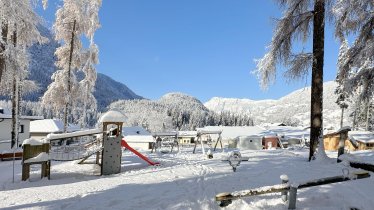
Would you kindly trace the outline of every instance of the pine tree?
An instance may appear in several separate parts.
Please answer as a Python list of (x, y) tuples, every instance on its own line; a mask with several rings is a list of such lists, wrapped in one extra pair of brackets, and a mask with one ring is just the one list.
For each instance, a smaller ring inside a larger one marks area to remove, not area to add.
[[(311, 66), (312, 71), (311, 84), (312, 84), (311, 99), (311, 118), (310, 123), (311, 127), (310, 140), (310, 147), (309, 160), (316, 156), (317, 148), (320, 144), (319, 153), (324, 156), (323, 141), (323, 120), (322, 116), (323, 88), (323, 72), (324, 50), (324, 37), (325, 15), (325, 9), (326, 5), (325, 0), (315, 0), (313, 3), (308, 0), (278, 0), (281, 6), (286, 7), (283, 17), (278, 21), (269, 51), (264, 57), (257, 62), (257, 72), (260, 77), (260, 82), (263, 87), (267, 87), (268, 83), (273, 83), (275, 79), (277, 63), (285, 65), (289, 69), (285, 72), (285, 76), (291, 79), (296, 79), (307, 75)], [(300, 40), (305, 43), (310, 36), (312, 30), (313, 53), (307, 53), (303, 52), (296, 54), (292, 53), (293, 40)]]
[[(338, 79), (345, 88), (341, 91), (349, 96), (358, 91), (360, 92), (358, 100), (356, 103), (359, 108), (363, 102), (365, 112), (364, 114), (365, 122), (365, 128), (369, 129), (370, 104), (374, 96), (374, 35), (373, 31), (374, 25), (374, 2), (371, 0), (338, 0), (333, 8), (333, 12), (335, 17), (335, 32), (336, 36), (341, 42), (341, 48), (345, 48), (344, 51), (340, 51), (341, 55), (344, 59), (339, 59), (338, 64), (339, 68)], [(354, 41), (349, 48), (347, 46), (347, 37), (353, 34), (357, 34)], [(356, 122), (357, 112), (356, 110), (355, 115), (354, 122)]]

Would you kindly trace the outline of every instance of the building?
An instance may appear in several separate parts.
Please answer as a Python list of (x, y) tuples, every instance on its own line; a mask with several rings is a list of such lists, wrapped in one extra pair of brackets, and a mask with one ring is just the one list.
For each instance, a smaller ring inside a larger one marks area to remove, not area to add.
[[(45, 119), (41, 120), (36, 120), (31, 122), (30, 125), (30, 136), (36, 140), (40, 140), (46, 138), (48, 134), (52, 133), (55, 134), (63, 133), (64, 131), (64, 124), (62, 120), (58, 119)], [(79, 126), (70, 124), (67, 129), (67, 132), (72, 132), (81, 130)]]
[(348, 131), (348, 136), (349, 142), (352, 144), (346, 144), (347, 149), (352, 150), (374, 150), (374, 133), (369, 131), (350, 131), (349, 133)]
[(330, 151), (334, 151), (338, 150), (339, 146), (340, 136), (342, 132), (345, 132), (344, 139), (344, 146), (345, 150), (353, 151), (360, 150), (373, 150), (374, 148), (374, 133), (369, 131), (349, 131), (345, 129), (340, 129), (339, 131), (331, 132), (324, 135), (324, 144), (325, 150)]
[(178, 143), (181, 145), (189, 145), (194, 144), (196, 139), (197, 139), (197, 131), (178, 131), (177, 137), (178, 139)]
[[(12, 121), (12, 117), (11, 112), (5, 109), (1, 108), (0, 109), (0, 154), (1, 158), (5, 158), (9, 155), (7, 154), (13, 153), (13, 151), (11, 151), (11, 139)], [(19, 129), (18, 128), (19, 135), (17, 144), (19, 148), (20, 148), (24, 140), (30, 138), (30, 122), (37, 120), (43, 119), (42, 117), (38, 116), (20, 116)]]
[[(301, 127), (297, 127), (285, 126), (282, 124), (266, 124), (266, 127), (260, 126), (208, 126), (203, 128), (199, 128), (198, 130), (213, 131), (222, 130), (222, 135), (221, 133), (223, 144), (231, 148), (237, 148), (242, 147), (242, 149), (247, 148), (253, 149), (255, 148), (259, 148), (259, 143), (261, 139), (262, 148), (274, 148), (297, 144), (305, 143), (309, 138), (309, 130)], [(249, 142), (239, 142), (241, 141), (251, 141)], [(212, 139), (216, 139), (216, 138), (212, 136)]]
[(148, 150), (152, 149), (153, 143), (154, 145), (155, 140), (149, 131), (148, 131), (142, 127), (138, 126), (134, 126), (136, 127), (123, 127), (122, 130), (122, 134), (124, 135), (124, 139), (129, 145), (135, 149)]

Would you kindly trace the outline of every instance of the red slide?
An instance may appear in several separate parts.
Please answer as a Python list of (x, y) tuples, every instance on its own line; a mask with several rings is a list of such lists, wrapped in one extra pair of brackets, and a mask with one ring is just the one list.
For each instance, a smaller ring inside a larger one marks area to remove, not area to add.
[(154, 165), (159, 165), (161, 164), (157, 162), (153, 162), (143, 155), (128, 145), (126, 141), (123, 139), (122, 138), (121, 145), (123, 147), (124, 147), (132, 152), (145, 161), (149, 164), (153, 166)]

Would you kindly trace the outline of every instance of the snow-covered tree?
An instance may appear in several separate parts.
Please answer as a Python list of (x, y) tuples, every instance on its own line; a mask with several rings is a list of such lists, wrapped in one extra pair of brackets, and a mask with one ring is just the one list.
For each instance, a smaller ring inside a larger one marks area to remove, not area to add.
[(7, 94), (11, 96), (12, 104), (12, 132), (11, 130), (12, 146), (13, 146), (18, 138), (19, 117), (21, 96), (24, 91), (32, 91), (36, 86), (31, 82), (26, 80), (28, 73), (28, 68), (29, 62), (27, 48), (36, 42), (42, 42), (43, 38), (40, 34), (37, 28), (39, 21), (38, 17), (33, 10), (32, 0), (0, 0), (0, 27), (1, 31), (0, 44), (0, 88), (1, 94)]
[[(374, 93), (374, 12), (374, 2), (371, 0), (337, 0), (337, 1), (333, 8), (333, 11), (335, 19), (335, 32), (336, 36), (341, 42), (341, 46), (344, 50), (340, 52), (339, 60), (338, 62), (339, 70), (337, 78), (340, 84), (344, 86), (343, 92), (349, 96), (358, 91), (360, 92), (358, 100), (357, 107), (363, 103), (365, 107), (365, 111), (366, 129), (369, 129), (370, 119), (370, 105), (373, 99)], [(346, 40), (351, 35), (355, 35), (355, 39), (349, 48)]]
[[(344, 80), (341, 79), (343, 78), (337, 77), (336, 80), (338, 84), (337, 88), (335, 89), (335, 93), (338, 97), (336, 101), (336, 102), (339, 106), (341, 109), (341, 113), (340, 126), (342, 129), (343, 125), (344, 111), (348, 106), (347, 99), (348, 99), (348, 95), (346, 91), (344, 89)], [(348, 50), (348, 43), (345, 39), (340, 47), (340, 49), (338, 58), (338, 76), (340, 73), (341, 70), (342, 72), (342, 68), (339, 64), (341, 64), (345, 58), (345, 56)]]
[[(309, 70), (312, 69), (312, 75), (311, 82), (312, 86), (311, 99), (311, 118), (310, 123), (311, 127), (310, 142), (310, 149), (309, 160), (315, 157), (318, 145), (320, 145), (318, 154), (324, 155), (323, 142), (323, 120), (322, 115), (323, 105), (323, 73), (324, 51), (324, 37), (325, 15), (326, 7), (330, 4), (325, 0), (277, 0), (281, 6), (286, 8), (282, 18), (278, 20), (271, 43), (269, 47), (269, 52), (265, 54), (263, 58), (257, 61), (257, 73), (260, 78), (260, 83), (264, 88), (275, 80), (277, 64), (284, 64), (288, 69), (285, 73), (285, 76), (294, 79), (307, 75)], [(312, 32), (313, 53), (302, 52), (295, 54), (292, 51), (294, 41), (300, 40), (305, 44)]]
[(78, 98), (82, 96), (76, 76), (76, 72), (80, 69), (81, 65), (82, 49), (82, 44), (81, 37), (87, 29), (87, 16), (85, 15), (86, 1), (78, 0), (63, 0), (63, 6), (56, 11), (56, 21), (54, 25), (56, 40), (61, 41), (61, 45), (55, 52), (58, 60), (55, 65), (60, 69), (54, 73), (52, 77), (53, 82), (50, 85), (42, 98), (42, 103), (46, 106), (52, 107), (56, 115), (63, 116), (64, 122), (64, 131), (66, 131), (68, 122), (73, 120), (75, 111), (78, 102)]
[(83, 65), (82, 70), (85, 76), (83, 80), (79, 82), (83, 93), (82, 99), (83, 99), (82, 105), (83, 109), (81, 117), (81, 125), (82, 127), (87, 125), (87, 121), (88, 119), (96, 116), (97, 108), (97, 103), (95, 98), (93, 94), (95, 84), (97, 77), (95, 66), (98, 62), (98, 53), (99, 51), (97, 46), (94, 42), (94, 33), (100, 26), (98, 13), (101, 6), (101, 0), (85, 0), (87, 1), (85, 13), (87, 23), (87, 28), (85, 32), (86, 37), (88, 38), (90, 43), (89, 48), (85, 54), (83, 61)]

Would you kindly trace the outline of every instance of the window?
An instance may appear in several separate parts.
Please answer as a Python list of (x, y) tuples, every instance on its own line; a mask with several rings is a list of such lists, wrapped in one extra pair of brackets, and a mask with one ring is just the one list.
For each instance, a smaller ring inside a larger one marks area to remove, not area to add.
[(20, 125), (19, 129), (19, 133), (24, 133), (24, 125)]

